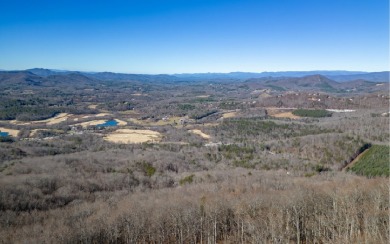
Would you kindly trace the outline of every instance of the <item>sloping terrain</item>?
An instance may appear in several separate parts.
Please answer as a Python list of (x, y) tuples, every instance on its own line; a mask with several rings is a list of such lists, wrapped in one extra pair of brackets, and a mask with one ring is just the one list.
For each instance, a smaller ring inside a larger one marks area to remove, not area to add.
[[(0, 235), (5, 243), (97, 243), (311, 243), (388, 243), (388, 179), (383, 176), (371, 179), (352, 171), (341, 171), (366, 144), (383, 145), (389, 141), (389, 100), (388, 86), (375, 84), (379, 91), (371, 93), (370, 82), (358, 81), (342, 84), (320, 75), (313, 75), (302, 77), (266, 78), (244, 81), (230, 79), (191, 81), (169, 81), (170, 77), (162, 76), (125, 75), (117, 81), (116, 74), (106, 74), (98, 79), (84, 73), (35, 70), (39, 75), (28, 72), (0, 72), (4, 89), (0, 90), (0, 153)], [(373, 159), (363, 167), (365, 172), (377, 171), (375, 163), (384, 156), (383, 150), (378, 154), (373, 151)], [(349, 85), (356, 87), (356, 91), (346, 91)]]
[(390, 147), (386, 145), (374, 145), (370, 148), (366, 150), (368, 151), (364, 153), (350, 169), (352, 171), (358, 174), (367, 176), (371, 177), (380, 176), (390, 176), (390, 169), (389, 165), (390, 159)]

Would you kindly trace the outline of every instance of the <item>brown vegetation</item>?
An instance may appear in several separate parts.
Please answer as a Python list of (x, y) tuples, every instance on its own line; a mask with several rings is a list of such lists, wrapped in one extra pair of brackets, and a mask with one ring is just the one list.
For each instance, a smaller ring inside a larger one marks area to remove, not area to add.
[[(371, 165), (381, 159), (386, 162), (388, 148), (382, 149), (389, 141), (389, 105), (388, 86), (362, 83), (370, 92), (360, 89), (349, 91), (351, 84), (337, 84), (321, 77), (307, 77), (302, 79), (268, 78), (261, 80), (235, 81), (229, 80), (186, 82), (159, 81), (152, 77), (132, 76), (125, 75), (118, 81), (110, 78), (113, 74), (101, 74), (102, 81), (76, 74), (41, 77), (27, 73), (17, 76), (12, 86), (3, 85), (13, 78), (11, 72), (0, 85), (0, 131), (13, 130), (12, 137), (0, 137), (0, 237), (2, 243), (389, 243), (389, 203), (388, 178), (382, 163), (372, 171)], [(340, 113), (336, 110), (331, 117), (304, 117), (293, 121), (290, 113), (295, 107), (303, 110), (347, 109), (354, 113)], [(378, 145), (380, 156), (375, 149), (360, 168), (346, 172), (341, 170), (369, 144)], [(276, 86), (294, 80), (292, 92)], [(95, 126), (113, 119), (119, 122), (118, 126)], [(331, 84), (314, 92), (313, 79), (319, 84)], [(357, 171), (368, 177), (357, 176)]]
[[(207, 175), (196, 175), (194, 180), (200, 183), (187, 185), (179, 188), (130, 193), (126, 190), (118, 191), (116, 195), (105, 191), (98, 195), (92, 192), (91, 198), (69, 204), (61, 208), (42, 210), (33, 210), (16, 214), (11, 210), (5, 210), (1, 216), (1, 235), (6, 242), (20, 242), (27, 240), (34, 242), (66, 243), (71, 242), (107, 243), (111, 242), (130, 243), (249, 243), (275, 242), (280, 243), (357, 243), (362, 242), (385, 243), (389, 240), (388, 223), (388, 202), (389, 194), (386, 179), (371, 180), (343, 174), (327, 174), (313, 178), (302, 178), (268, 172), (239, 170), (231, 172), (211, 172)], [(64, 200), (70, 197), (72, 192), (55, 184), (61, 183), (49, 178), (44, 181), (30, 182), (46, 194), (63, 195)]]

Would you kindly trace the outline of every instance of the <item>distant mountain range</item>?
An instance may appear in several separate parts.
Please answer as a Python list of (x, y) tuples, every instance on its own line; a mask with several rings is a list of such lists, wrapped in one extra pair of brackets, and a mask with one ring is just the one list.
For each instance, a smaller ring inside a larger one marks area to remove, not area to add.
[(374, 82), (361, 79), (347, 81), (343, 82), (339, 82), (322, 75), (311, 75), (300, 77), (274, 77), (249, 79), (244, 82), (253, 89), (269, 89), (282, 91), (301, 90), (321, 91), (328, 92), (367, 92), (384, 91), (389, 90), (389, 82)]
[(129, 74), (105, 72), (96, 72), (62, 71), (36, 68), (22, 71), (0, 71), (0, 87), (5, 88), (17, 85), (22, 86), (37, 87), (41, 86), (45, 87), (66, 86), (90, 86), (110, 82), (135, 82), (161, 84), (173, 84), (183, 82), (243, 82), (255, 89), (260, 88), (266, 88), (283, 91), (292, 90), (313, 90), (331, 92), (366, 91), (377, 91), (388, 89), (390, 72), (377, 72), (343, 71), (302, 71), (247, 73), (243, 72), (223, 73), (178, 74), (172, 75), (161, 74), (159, 75), (135, 74)]
[(255, 78), (274, 77), (300, 77), (312, 75), (322, 75), (339, 82), (361, 79), (374, 82), (385, 82), (389, 81), (389, 71), (377, 72), (349, 71), (293, 71), (271, 72), (260, 72), (262, 73), (244, 72), (218, 73), (189, 73), (168, 75), (166, 74), (153, 75), (141, 74), (131, 74), (107, 72), (91, 72), (69, 71), (50, 70), (50, 69), (35, 68), (26, 70), (34, 74), (45, 77), (47, 76), (59, 74), (79, 73), (86, 76), (102, 80), (116, 80), (127, 81), (131, 80), (144, 81), (180, 81), (178, 80), (187, 81), (224, 79), (231, 80), (246, 80)]
[(238, 79), (242, 80), (254, 78), (275, 77), (299, 77), (318, 74), (331, 77), (336, 76), (360, 75), (364, 74), (368, 74), (367, 72), (357, 71), (283, 71), (281, 72), (263, 72), (259, 73), (245, 72), (218, 73), (208, 73), (178, 74), (174, 74), (176, 77), (194, 79)]

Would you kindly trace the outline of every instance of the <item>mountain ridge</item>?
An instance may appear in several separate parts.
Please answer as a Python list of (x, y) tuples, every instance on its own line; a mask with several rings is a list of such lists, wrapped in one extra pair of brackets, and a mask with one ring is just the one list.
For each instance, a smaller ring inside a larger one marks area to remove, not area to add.
[(105, 80), (128, 80), (151, 81), (158, 80), (173, 81), (186, 80), (190, 81), (220, 79), (243, 80), (256, 78), (275, 77), (301, 77), (311, 75), (322, 75), (335, 81), (342, 82), (360, 79), (376, 82), (384, 82), (389, 81), (390, 72), (388, 71), (375, 72), (357, 71), (335, 70), (324, 70), (302, 71), (285, 71), (267, 72), (269, 71), (261, 72), (242, 72), (238, 71), (234, 72), (224, 73), (213, 72), (209, 73), (187, 73), (165, 74), (153, 74), (131, 73), (101, 72), (88, 72), (80, 71), (58, 70), (39, 68), (35, 68), (25, 70), (43, 77), (55, 74), (60, 74), (79, 73), (89, 77)]

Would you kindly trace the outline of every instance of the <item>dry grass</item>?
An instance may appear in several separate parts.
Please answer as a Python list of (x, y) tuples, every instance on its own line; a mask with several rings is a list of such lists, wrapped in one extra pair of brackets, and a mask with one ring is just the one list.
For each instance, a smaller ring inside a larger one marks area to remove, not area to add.
[(232, 118), (237, 116), (237, 113), (235, 112), (227, 112), (229, 113), (224, 113), (223, 116), (223, 118)]
[(131, 118), (130, 117), (130, 121), (136, 124), (142, 125), (145, 126), (158, 126), (171, 125), (177, 123), (179, 123), (180, 119), (186, 119), (183, 117), (170, 117), (169, 119), (165, 120), (160, 120), (156, 122), (154, 121), (146, 120), (142, 120)]
[(119, 129), (104, 137), (105, 140), (116, 143), (121, 143), (128, 144), (135, 143), (154, 142), (158, 142), (161, 138), (161, 134), (158, 132), (150, 130), (144, 130), (124, 129)]
[(81, 123), (76, 124), (76, 126), (79, 125), (83, 127), (93, 126), (96, 125), (103, 124), (107, 121), (105, 120), (91, 120), (93, 121), (89, 121)]
[(89, 118), (100, 117), (109, 116), (113, 114), (107, 113), (98, 113), (100, 114), (87, 115), (80, 117), (83, 119)]
[(118, 122), (118, 126), (123, 126), (127, 125), (127, 122), (122, 120), (116, 119), (114, 120)]
[(210, 139), (211, 137), (211, 136), (204, 133), (200, 130), (196, 129), (192, 129), (194, 130), (188, 130), (191, 132), (195, 134), (200, 136), (205, 139)]
[(5, 132), (14, 137), (17, 137), (19, 132), (19, 130), (14, 129), (10, 129), (2, 127), (0, 127), (0, 131), (3, 132)]
[(302, 118), (293, 114), (291, 113), (293, 112), (284, 112), (282, 113), (273, 114), (272, 117), (281, 118), (299, 119)]
[(100, 114), (96, 114), (95, 117), (102, 117), (111, 115), (113, 114), (107, 113), (98, 113)]
[(61, 113), (56, 116), (52, 118), (45, 120), (41, 121), (43, 122), (46, 122), (47, 125), (52, 125), (60, 123), (66, 121), (70, 116), (70, 114), (65, 113)]
[[(81, 123), (75, 124), (78, 125), (79, 125), (83, 127), (93, 126), (106, 123), (107, 120), (91, 120), (93, 121), (89, 121)], [(122, 120), (116, 119), (114, 120), (118, 122), (118, 126), (123, 126), (127, 125), (127, 122)]]
[(46, 125), (51, 125), (58, 124), (62, 122), (67, 121), (70, 116), (72, 116), (71, 114), (65, 113), (60, 113), (53, 117), (48, 119), (42, 120), (33, 121), (27, 122), (23, 122), (15, 120), (8, 121), (12, 124), (19, 125), (29, 125), (46, 123)]
[(283, 109), (272, 107), (268, 107), (270, 108), (266, 108), (268, 115), (269, 115), (276, 118), (286, 118), (295, 119), (299, 119), (302, 117), (292, 114), (292, 111), (288, 111), (288, 109)]

